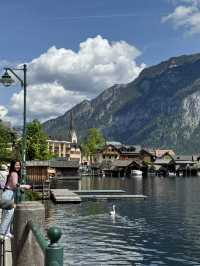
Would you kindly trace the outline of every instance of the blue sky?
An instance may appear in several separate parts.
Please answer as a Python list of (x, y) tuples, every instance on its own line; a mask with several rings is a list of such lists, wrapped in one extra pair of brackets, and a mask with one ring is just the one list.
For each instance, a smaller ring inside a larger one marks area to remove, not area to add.
[[(28, 114), (29, 120), (36, 118), (44, 120), (58, 116), (85, 98), (89, 99), (93, 98), (106, 88), (116, 83), (126, 83), (134, 79), (144, 67), (156, 64), (171, 57), (180, 55), (200, 52), (200, 0), (194, 0), (100, 0), (91, 0), (27, 1), (8, 1), (1, 3), (1, 14), (0, 18), (1, 30), (1, 36), (0, 49), (1, 53), (0, 66), (15, 66), (21, 63), (28, 63)], [(22, 92), (17, 85), (9, 88), (0, 87), (0, 117), (9, 120), (13, 123), (21, 123), (22, 99)]]

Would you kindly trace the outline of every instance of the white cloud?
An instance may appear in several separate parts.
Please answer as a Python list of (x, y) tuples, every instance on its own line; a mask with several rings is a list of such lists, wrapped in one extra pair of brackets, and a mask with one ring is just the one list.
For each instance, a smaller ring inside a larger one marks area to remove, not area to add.
[[(109, 43), (108, 39), (104, 39), (100, 36), (93, 38), (89, 38), (84, 42), (80, 43), (80, 47), (78, 52), (63, 48), (58, 49), (54, 46), (50, 48), (44, 53), (37, 58), (33, 59), (28, 65), (28, 82), (29, 86), (27, 89), (27, 106), (29, 119), (37, 118), (43, 121), (62, 114), (76, 104), (85, 99), (90, 99), (96, 96), (103, 90), (115, 84), (124, 83), (128, 83), (136, 78), (145, 66), (145, 64), (137, 65), (135, 59), (141, 54), (138, 49), (124, 41)], [(12, 96), (9, 107), (9, 117), (13, 118), (14, 122), (22, 120), (23, 90)]]
[(180, 0), (180, 2), (185, 3), (185, 5), (181, 5), (176, 7), (174, 11), (170, 14), (162, 18), (162, 22), (166, 22), (169, 21), (173, 24), (175, 28), (179, 28), (181, 27), (185, 29), (186, 33), (193, 34), (199, 34), (200, 32), (200, 0)]
[[(50, 84), (40, 84), (28, 86), (27, 91), (27, 112), (29, 120), (36, 118), (40, 119), (42, 121), (64, 114), (65, 111), (69, 109), (74, 105), (85, 99), (85, 96), (77, 92), (66, 90), (60, 85), (55, 82)], [(14, 93), (12, 97), (10, 102), (9, 115), (12, 117), (17, 117), (20, 121), (23, 111), (23, 90), (18, 93)]]
[(8, 112), (7, 108), (4, 106), (0, 105), (0, 119), (4, 118)]
[(145, 65), (137, 66), (135, 60), (140, 54), (139, 50), (123, 41), (113, 43), (109, 43), (107, 39), (103, 39), (100, 35), (94, 38), (89, 38), (84, 42), (80, 43), (80, 48), (78, 52), (63, 48), (59, 49), (53, 46), (48, 51), (32, 61), (29, 65), (29, 81), (31, 84), (40, 83), (48, 83), (56, 81), (68, 90), (83, 92), (90, 98), (95, 96), (104, 89), (117, 83), (126, 83), (134, 79), (139, 73), (144, 66)]
[(200, 0), (180, 0), (181, 2), (194, 5), (199, 5), (200, 4)]

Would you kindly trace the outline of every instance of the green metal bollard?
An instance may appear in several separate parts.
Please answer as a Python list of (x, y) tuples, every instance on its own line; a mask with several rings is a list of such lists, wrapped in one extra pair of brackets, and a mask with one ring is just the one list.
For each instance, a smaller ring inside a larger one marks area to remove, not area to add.
[(16, 188), (15, 195), (15, 201), (17, 204), (21, 202), (22, 201), (21, 194), (21, 190), (19, 186)]
[(19, 187), (17, 187), (15, 193), (15, 201), (17, 204), (21, 202), (26, 200), (26, 199), (25, 195), (24, 190)]
[(21, 191), (21, 201), (26, 201), (26, 195), (24, 189), (20, 189)]
[(48, 229), (47, 234), (50, 241), (50, 243), (46, 249), (45, 252), (45, 266), (63, 266), (63, 247), (62, 247), (57, 243), (60, 238), (62, 234), (60, 229), (56, 227), (52, 227)]

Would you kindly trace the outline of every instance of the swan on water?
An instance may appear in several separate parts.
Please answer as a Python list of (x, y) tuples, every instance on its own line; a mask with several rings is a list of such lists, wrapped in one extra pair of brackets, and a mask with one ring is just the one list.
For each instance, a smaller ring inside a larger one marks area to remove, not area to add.
[(110, 211), (110, 215), (113, 217), (114, 217), (116, 213), (115, 210), (115, 205), (112, 206), (112, 211)]

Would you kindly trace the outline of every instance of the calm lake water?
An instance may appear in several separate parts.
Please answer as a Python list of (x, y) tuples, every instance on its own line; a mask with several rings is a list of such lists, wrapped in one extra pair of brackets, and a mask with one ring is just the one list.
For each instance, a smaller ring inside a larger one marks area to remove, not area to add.
[[(76, 266), (81, 265), (85, 266), (134, 265), (146, 265), (150, 266), (161, 265), (200, 265), (200, 177), (191, 177), (187, 178), (179, 177), (161, 178), (163, 177), (133, 178), (127, 178), (123, 179), (113, 178), (97, 178), (83, 177), (81, 185), (83, 189), (124, 189), (130, 194), (141, 194), (148, 195), (147, 200), (120, 200), (108, 201), (104, 200), (94, 201), (85, 201), (80, 204), (64, 204), (58, 205), (48, 202), (48, 207), (46, 213), (46, 220), (49, 226), (55, 224), (62, 229), (63, 235), (60, 241), (64, 247), (65, 265)], [(113, 204), (115, 204), (117, 214), (114, 220), (109, 214)]]

